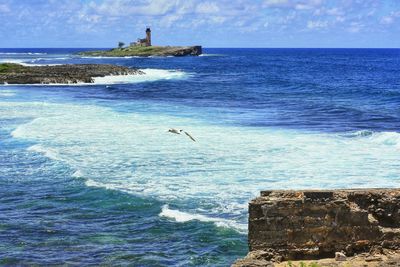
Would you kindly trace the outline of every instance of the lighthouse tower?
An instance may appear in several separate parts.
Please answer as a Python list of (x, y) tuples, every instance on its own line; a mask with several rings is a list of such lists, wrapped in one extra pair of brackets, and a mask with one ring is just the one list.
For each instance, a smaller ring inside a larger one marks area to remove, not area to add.
[(146, 27), (146, 46), (151, 46), (151, 32), (150, 27)]

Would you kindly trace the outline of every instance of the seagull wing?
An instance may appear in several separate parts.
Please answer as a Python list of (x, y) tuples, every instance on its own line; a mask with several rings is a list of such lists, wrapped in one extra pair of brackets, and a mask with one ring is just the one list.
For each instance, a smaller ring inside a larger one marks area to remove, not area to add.
[(192, 141), (196, 142), (196, 141), (188, 132), (184, 131), (184, 132)]

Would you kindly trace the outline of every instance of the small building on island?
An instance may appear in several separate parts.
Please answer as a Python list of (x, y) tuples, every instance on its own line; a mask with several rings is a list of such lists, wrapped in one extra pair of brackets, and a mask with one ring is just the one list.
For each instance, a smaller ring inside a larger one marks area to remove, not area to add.
[(150, 27), (146, 27), (146, 38), (140, 39), (142, 38), (138, 38), (137, 41), (130, 44), (132, 46), (144, 46), (146, 47), (151, 46), (151, 31)]

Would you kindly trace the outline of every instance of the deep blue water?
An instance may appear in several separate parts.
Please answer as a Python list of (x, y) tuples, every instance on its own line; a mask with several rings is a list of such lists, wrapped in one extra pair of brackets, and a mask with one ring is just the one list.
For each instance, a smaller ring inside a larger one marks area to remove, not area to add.
[[(0, 86), (0, 265), (27, 265), (38, 264), (165, 266), (226, 266), (247, 253), (247, 202), (264, 189), (379, 187), (399, 187), (400, 181), (400, 49), (205, 49), (203, 56), (175, 58), (85, 58), (73, 54), (79, 49), (0, 49), (0, 62), (17, 62), (28, 64), (107, 63), (138, 67), (147, 73), (142, 77), (130, 77), (122, 82), (112, 78), (98, 81), (95, 85), (61, 86)], [(197, 141), (165, 132), (171, 127), (183, 128), (193, 135)]]

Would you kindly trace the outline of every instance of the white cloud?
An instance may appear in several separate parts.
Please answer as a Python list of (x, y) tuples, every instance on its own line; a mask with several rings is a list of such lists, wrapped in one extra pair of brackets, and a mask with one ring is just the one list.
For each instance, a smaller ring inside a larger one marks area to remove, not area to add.
[(227, 19), (226, 17), (220, 16), (213, 16), (211, 19), (211, 21), (215, 24), (223, 24)]
[(208, 2), (205, 2), (198, 4), (196, 8), (196, 12), (199, 13), (210, 14), (214, 13), (218, 13), (220, 10), (220, 9), (216, 3)]
[(388, 25), (393, 23), (394, 22), (394, 18), (391, 16), (384, 16), (386, 17), (382, 17), (380, 21), (381, 24), (385, 24)]
[(80, 17), (81, 20), (91, 23), (99, 23), (102, 17), (98, 15), (93, 15), (81, 14)]
[(264, 2), (264, 6), (269, 7), (286, 7), (290, 5), (289, 0), (265, 0)]
[(313, 8), (313, 7), (306, 4), (298, 3), (300, 4), (296, 4), (295, 7), (294, 5), (295, 9), (300, 10), (309, 10)]
[[(29, 31), (33, 34), (44, 32), (55, 34), (69, 32), (72, 37), (77, 32), (94, 33), (93, 36), (100, 36), (117, 35), (122, 37), (141, 34), (144, 26), (149, 25), (156, 31), (174, 33), (183, 29), (206, 37), (210, 33), (217, 35), (221, 32), (231, 36), (245, 32), (259, 32), (259, 36), (271, 36), (297, 34), (301, 35), (301, 31), (315, 31), (316, 36), (322, 32), (374, 32), (382, 31), (385, 25), (386, 29), (396, 28), (400, 19), (400, 12), (396, 6), (390, 7), (389, 12), (386, 5), (380, 0), (260, 0), (253, 1), (245, 0), (95, 0), (37, 0), (32, 1), (0, 0), (0, 19), (3, 18), (3, 28), (9, 29), (15, 26), (22, 35), (22, 28), (28, 32), (23, 36), (29, 36)], [(29, 27), (21, 27), (21, 25), (32, 25)]]
[(313, 21), (311, 20), (307, 22), (307, 28), (312, 29), (323, 29), (328, 27), (328, 22), (326, 21), (319, 21), (321, 20)]
[(341, 8), (336, 7), (334, 8), (328, 9), (326, 10), (326, 14), (334, 16), (339, 16), (344, 14), (343, 10), (339, 9)]
[(263, 5), (264, 7), (281, 8), (292, 8), (298, 10), (310, 10), (315, 8), (321, 5), (323, 1), (324, 0), (264, 0)]
[(345, 21), (347, 19), (345, 17), (341, 16), (337, 16), (335, 19), (336, 21), (341, 23)]
[(0, 13), (9, 13), (11, 11), (8, 5), (4, 4), (0, 4)]
[(360, 22), (351, 22), (349, 28), (348, 26), (347, 30), (352, 33), (357, 33), (361, 31), (364, 27), (364, 25)]
[(164, 15), (171, 11), (175, 7), (179, 1), (159, 0), (138, 1), (122, 0), (106, 0), (101, 3), (91, 2), (89, 3), (89, 7), (95, 11), (102, 14), (106, 14), (116, 16), (139, 15)]
[(175, 23), (181, 19), (182, 19), (182, 15), (178, 14), (170, 14), (172, 15), (163, 16), (160, 21), (159, 24), (167, 28), (172, 27)]
[(391, 12), (390, 15), (382, 17), (380, 21), (380, 23), (386, 25), (390, 25), (394, 23), (396, 19), (400, 17), (400, 11), (396, 11), (398, 12)]

